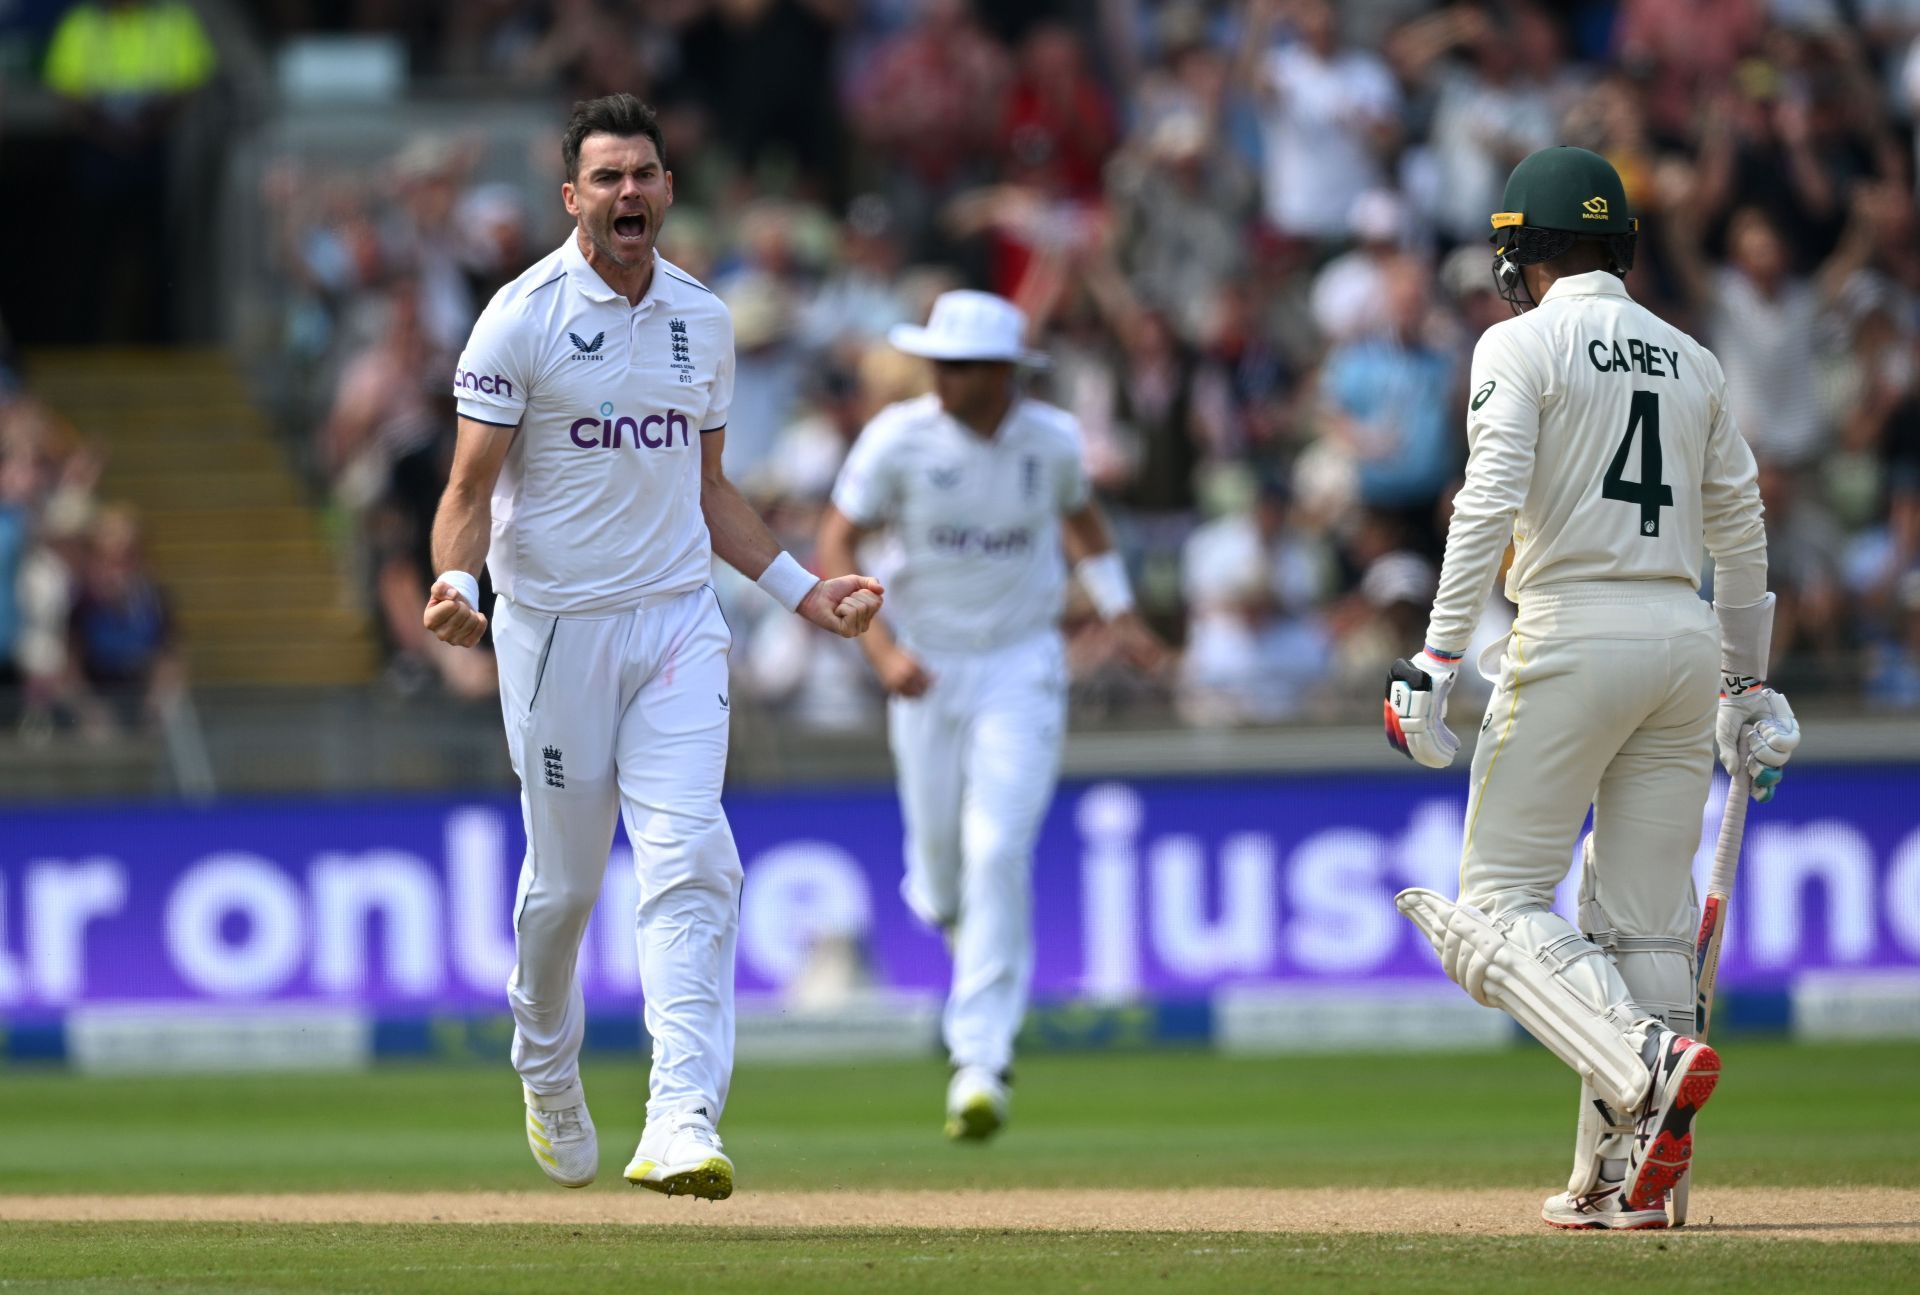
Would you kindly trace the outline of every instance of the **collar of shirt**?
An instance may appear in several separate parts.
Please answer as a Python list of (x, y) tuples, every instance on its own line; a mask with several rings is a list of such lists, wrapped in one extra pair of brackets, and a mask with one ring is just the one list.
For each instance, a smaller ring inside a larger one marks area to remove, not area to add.
[(1581, 274), (1557, 279), (1549, 288), (1539, 304), (1543, 305), (1558, 297), (1581, 296), (1604, 296), (1629, 297), (1625, 283), (1615, 274), (1605, 270), (1588, 272)]
[[(588, 263), (579, 245), (579, 235), (577, 229), (566, 238), (561, 251), (562, 261), (575, 287), (589, 299), (600, 302), (626, 302), (624, 295), (615, 289)], [(662, 275), (659, 266), (657, 249), (654, 254), (654, 271), (645, 294), (633, 308), (637, 310), (647, 306), (658, 297)]]

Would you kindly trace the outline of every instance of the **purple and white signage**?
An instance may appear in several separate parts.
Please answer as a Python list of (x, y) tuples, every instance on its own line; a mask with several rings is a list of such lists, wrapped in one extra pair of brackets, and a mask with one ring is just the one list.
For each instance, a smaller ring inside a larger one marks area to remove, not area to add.
[[(387, 1014), (502, 1009), (512, 953), (509, 917), (523, 842), (517, 803), (492, 795), (464, 799), (240, 802), (204, 809), (168, 806), (0, 810), (0, 1011), (19, 1018), (55, 1014), (78, 1004), (159, 1000), (239, 1003), (297, 999), (359, 1004)], [(1043, 830), (1035, 871), (1039, 997), (1198, 998), (1223, 985), (1343, 983), (1440, 975), (1428, 949), (1390, 903), (1398, 888), (1418, 883), (1453, 893), (1463, 802), (1461, 778), (1333, 776), (1114, 781), (1064, 785)], [(1797, 769), (1776, 804), (1753, 808), (1720, 978), (1726, 988), (1777, 988), (1810, 969), (1920, 968), (1920, 782), (1911, 766)], [(898, 896), (900, 818), (889, 790), (738, 792), (727, 803), (747, 871), (739, 946), (741, 988), (778, 991), (799, 975), (821, 936), (849, 937), (863, 945), (879, 984), (941, 990), (948, 969), (942, 943), (915, 923)], [(593, 1011), (618, 1010), (639, 992), (631, 929), (636, 890), (622, 840), (579, 962)], [(1719, 782), (1706, 811), (1694, 875), (1703, 879), (1725, 785)]]

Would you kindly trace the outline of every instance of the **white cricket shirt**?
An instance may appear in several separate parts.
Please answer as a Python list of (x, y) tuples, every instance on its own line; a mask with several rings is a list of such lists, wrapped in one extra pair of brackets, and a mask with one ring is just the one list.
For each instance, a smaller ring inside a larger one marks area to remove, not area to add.
[(632, 306), (588, 265), (573, 235), (563, 245), (499, 291), (478, 320), (453, 378), (459, 414), (518, 430), (494, 490), (488, 563), (496, 590), (530, 609), (557, 615), (609, 615), (634, 606), (646, 595), (688, 592), (711, 579), (710, 539), (700, 504), (701, 434), (724, 428), (733, 394), (734, 353), (731, 317), (716, 295), (658, 255), (651, 283), (640, 303)]
[(1755, 461), (1729, 407), (1726, 379), (1714, 354), (1631, 299), (1618, 276), (1598, 271), (1555, 281), (1536, 309), (1488, 328), (1475, 347), (1470, 382), (1467, 475), (1455, 503), (1427, 644), (1447, 653), (1464, 653), (1509, 537), (1516, 548), (1506, 585), (1509, 598), (1523, 606), (1528, 592), (1570, 582), (1685, 580), (1699, 588), (1703, 547), (1715, 558), (1715, 600), (1727, 606), (1749, 606), (1765, 597), (1765, 537)]
[(973, 651), (1007, 645), (1055, 627), (1063, 609), (1067, 576), (1059, 533), (1059, 517), (1084, 507), (1091, 490), (1081, 462), (1079, 426), (1068, 412), (1036, 400), (1018, 398), (994, 436), (985, 438), (947, 415), (934, 394), (884, 408), (863, 430), (844, 464), (833, 495), (834, 506), (861, 528), (892, 527), (901, 549), (901, 565), (888, 581), (887, 616), (901, 640), (916, 649)]

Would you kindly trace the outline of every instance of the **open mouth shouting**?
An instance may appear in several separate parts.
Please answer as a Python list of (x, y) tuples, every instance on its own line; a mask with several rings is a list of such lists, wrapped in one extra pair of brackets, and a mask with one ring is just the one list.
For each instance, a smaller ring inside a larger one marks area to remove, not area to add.
[(648, 215), (643, 211), (617, 215), (613, 221), (612, 228), (616, 245), (632, 248), (637, 248), (645, 244), (650, 225)]

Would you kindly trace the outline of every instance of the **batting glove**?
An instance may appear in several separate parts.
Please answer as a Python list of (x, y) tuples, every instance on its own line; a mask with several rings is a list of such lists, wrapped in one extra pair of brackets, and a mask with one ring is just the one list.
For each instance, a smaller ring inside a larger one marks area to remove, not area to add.
[(1800, 730), (1790, 705), (1782, 695), (1766, 687), (1763, 681), (1747, 676), (1723, 675), (1723, 688), (1716, 718), (1716, 739), (1722, 765), (1731, 777), (1736, 771), (1744, 737), (1747, 753), (1746, 767), (1751, 780), (1751, 795), (1756, 802), (1770, 802), (1783, 776), (1783, 769), (1800, 742)]
[(1383, 711), (1387, 740), (1398, 750), (1426, 768), (1447, 768), (1459, 747), (1459, 741), (1445, 724), (1447, 700), (1458, 673), (1460, 658), (1425, 649), (1411, 660), (1396, 660), (1390, 668)]

